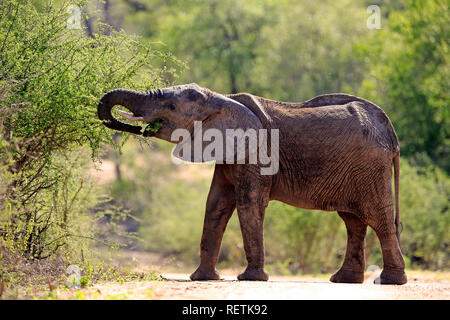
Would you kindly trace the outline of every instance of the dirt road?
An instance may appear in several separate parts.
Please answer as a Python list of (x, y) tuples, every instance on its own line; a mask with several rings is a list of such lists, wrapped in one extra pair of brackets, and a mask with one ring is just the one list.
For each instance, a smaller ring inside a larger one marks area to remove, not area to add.
[(283, 277), (273, 277), (267, 282), (238, 282), (234, 276), (226, 276), (223, 281), (194, 282), (190, 281), (187, 274), (163, 274), (165, 281), (147, 282), (138, 282), (97, 284), (92, 287), (83, 289), (83, 298), (90, 299), (228, 299), (246, 299), (250, 300), (269, 299), (281, 299), (285, 300), (296, 299), (443, 299), (450, 300), (450, 281), (446, 279), (435, 280), (416, 276), (411, 278), (408, 284), (401, 286), (384, 286), (372, 284), (373, 277), (369, 277), (364, 284), (334, 284), (323, 278)]

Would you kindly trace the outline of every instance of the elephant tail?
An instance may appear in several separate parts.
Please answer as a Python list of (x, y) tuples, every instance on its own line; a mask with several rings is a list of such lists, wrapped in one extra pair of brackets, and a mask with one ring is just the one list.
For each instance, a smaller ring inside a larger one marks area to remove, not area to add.
[(400, 180), (399, 182), (400, 168), (400, 152), (398, 151), (395, 155), (393, 159), (394, 171), (394, 177), (395, 199), (395, 219), (396, 235), (399, 242), (400, 244), (400, 232), (401, 232), (399, 228), (401, 225), (400, 219), (399, 202), (399, 186)]

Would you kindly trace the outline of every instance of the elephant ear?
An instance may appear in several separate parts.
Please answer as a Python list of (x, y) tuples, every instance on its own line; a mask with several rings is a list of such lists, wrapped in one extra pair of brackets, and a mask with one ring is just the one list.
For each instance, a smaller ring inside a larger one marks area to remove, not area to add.
[(203, 162), (216, 161), (216, 163), (256, 163), (257, 159), (259, 139), (259, 130), (264, 127), (256, 114), (243, 104), (222, 95), (215, 95), (206, 102), (205, 108), (211, 110), (208, 116), (202, 121), (195, 121), (193, 130), (188, 134), (180, 131), (178, 135), (183, 140), (173, 149), (173, 156), (184, 161), (193, 162)]

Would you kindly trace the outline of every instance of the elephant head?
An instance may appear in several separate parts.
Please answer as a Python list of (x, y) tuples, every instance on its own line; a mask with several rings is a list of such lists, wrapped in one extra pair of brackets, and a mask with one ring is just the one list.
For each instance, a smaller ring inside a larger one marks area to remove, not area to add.
[[(144, 93), (123, 89), (117, 89), (109, 92), (102, 97), (98, 107), (98, 115), (107, 127), (117, 130), (154, 137), (175, 143), (180, 143), (180, 140), (173, 140), (174, 131), (181, 128), (190, 133), (192, 143), (196, 135), (195, 124), (201, 123), (203, 132), (210, 128), (222, 133), (225, 138), (227, 134), (227, 129), (241, 129), (245, 131), (253, 128), (256, 132), (263, 127), (258, 117), (246, 106), (225, 96), (201, 87), (196, 84), (182, 85), (153, 90)], [(119, 115), (128, 120), (148, 123), (146, 130), (142, 131), (142, 127), (124, 123), (114, 118), (111, 112), (114, 105), (122, 105), (132, 112), (117, 111)], [(206, 161), (213, 160), (224, 161), (223, 153), (214, 158), (203, 160)], [(176, 156), (184, 160), (195, 161), (192, 157)]]

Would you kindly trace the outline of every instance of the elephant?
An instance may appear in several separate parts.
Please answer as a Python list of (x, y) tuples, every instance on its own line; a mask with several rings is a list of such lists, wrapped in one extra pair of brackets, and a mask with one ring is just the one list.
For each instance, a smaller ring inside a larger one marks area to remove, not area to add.
[[(190, 276), (191, 280), (221, 280), (216, 265), (224, 232), (232, 213), (237, 209), (247, 263), (245, 271), (238, 276), (238, 280), (251, 280), (268, 281), (268, 275), (264, 268), (265, 257), (263, 235), (263, 225), (266, 207), (272, 199), (300, 208), (327, 211), (336, 211), (345, 224), (347, 231), (347, 247), (343, 263), (339, 270), (331, 276), (330, 281), (337, 283), (360, 283), (364, 282), (365, 260), (365, 238), (368, 225), (374, 230), (381, 244), (383, 268), (377, 283), (402, 285), (406, 283), (405, 264), (399, 244), (399, 166), (400, 150), (397, 136), (389, 118), (381, 108), (368, 100), (348, 94), (338, 93), (320, 95), (304, 102), (281, 102), (264, 98), (247, 93), (221, 94), (193, 83), (140, 92), (126, 89), (115, 89), (105, 94), (98, 104), (98, 116), (108, 128), (145, 136), (158, 138), (177, 144), (180, 140), (173, 141), (172, 135), (179, 127), (193, 134), (195, 122), (200, 123), (207, 129), (214, 129), (225, 134), (227, 129), (258, 130), (265, 129), (278, 134), (278, 170), (272, 174), (262, 174), (260, 169), (266, 165), (259, 160), (255, 163), (230, 162), (217, 158), (207, 200), (200, 249), (200, 265)], [(151, 126), (156, 122), (160, 124), (156, 129), (142, 131), (142, 127), (119, 121), (112, 114), (112, 108), (117, 105), (125, 107), (131, 112), (119, 111), (120, 115), (128, 120), (147, 123)], [(395, 208), (392, 187), (392, 170), (394, 174)], [(267, 150), (275, 151), (272, 145)]]

